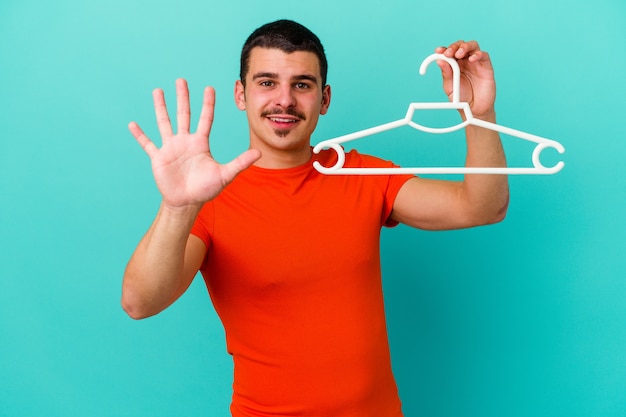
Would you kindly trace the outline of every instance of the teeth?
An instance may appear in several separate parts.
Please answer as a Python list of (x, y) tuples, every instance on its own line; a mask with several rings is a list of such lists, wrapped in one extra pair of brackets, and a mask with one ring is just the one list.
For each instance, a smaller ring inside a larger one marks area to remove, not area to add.
[(291, 123), (296, 121), (292, 119), (280, 118), (271, 118), (272, 121), (283, 123)]

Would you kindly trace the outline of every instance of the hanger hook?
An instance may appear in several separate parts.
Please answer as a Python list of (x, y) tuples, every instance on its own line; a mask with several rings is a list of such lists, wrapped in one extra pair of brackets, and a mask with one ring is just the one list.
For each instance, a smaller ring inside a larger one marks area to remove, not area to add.
[(448, 57), (442, 54), (432, 54), (425, 59), (422, 63), (419, 71), (421, 75), (425, 75), (427, 67), (433, 62), (437, 60), (443, 60), (447, 62), (452, 68), (453, 72), (453, 82), (452, 99), (452, 103), (456, 104), (460, 104), (460, 69), (458, 64), (456, 60)]

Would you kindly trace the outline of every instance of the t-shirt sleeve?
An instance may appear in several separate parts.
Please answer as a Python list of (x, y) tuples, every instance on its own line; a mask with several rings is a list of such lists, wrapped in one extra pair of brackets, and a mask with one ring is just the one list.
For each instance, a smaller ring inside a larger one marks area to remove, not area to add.
[(214, 208), (213, 203), (209, 202), (204, 204), (193, 225), (190, 233), (196, 236), (202, 240), (206, 246), (207, 250), (211, 247), (211, 234), (213, 230), (214, 222)]
[[(394, 203), (398, 193), (402, 187), (409, 179), (414, 178), (413, 174), (400, 174), (396, 175), (373, 175), (372, 178), (380, 189), (383, 194), (383, 205), (381, 215), (381, 226), (394, 227), (398, 225), (398, 222), (390, 218)], [(352, 166), (379, 168), (399, 168), (399, 166), (390, 161), (369, 155), (363, 154), (359, 154), (356, 150), (351, 150), (346, 158)]]
[(400, 223), (390, 218), (395, 200), (401, 188), (410, 179), (415, 177), (410, 174), (402, 174), (400, 175), (391, 175), (387, 176), (388, 180), (388, 183), (385, 195), (385, 204), (383, 214), (384, 221), (383, 225), (387, 227), (395, 227)]

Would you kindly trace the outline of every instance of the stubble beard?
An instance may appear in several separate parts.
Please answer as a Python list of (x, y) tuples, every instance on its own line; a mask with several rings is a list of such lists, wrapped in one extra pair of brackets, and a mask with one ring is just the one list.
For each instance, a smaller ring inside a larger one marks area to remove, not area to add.
[(281, 138), (283, 138), (287, 136), (290, 132), (290, 130), (284, 129), (275, 129), (274, 131), (275, 135)]

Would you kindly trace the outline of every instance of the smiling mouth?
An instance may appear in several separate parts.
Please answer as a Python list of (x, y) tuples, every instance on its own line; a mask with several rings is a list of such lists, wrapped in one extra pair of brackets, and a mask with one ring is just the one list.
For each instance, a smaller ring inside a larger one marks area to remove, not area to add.
[(274, 133), (279, 137), (283, 138), (288, 136), (292, 129), (299, 121), (299, 119), (292, 118), (276, 117), (267, 117), (273, 125)]
[(274, 122), (281, 123), (295, 123), (301, 120), (306, 120), (305, 115), (299, 112), (292, 108), (284, 108), (286, 109), (278, 108), (274, 108), (266, 111), (261, 114), (262, 117), (266, 117)]
[(306, 120), (305, 115), (292, 108), (273, 108), (275, 109), (268, 110), (262, 113), (261, 116), (266, 118), (272, 123), (275, 134), (279, 137), (286, 137), (299, 122)]
[(287, 123), (295, 123), (299, 120), (297, 119), (290, 118), (274, 117), (269, 117), (269, 121), (270, 119), (272, 122), (284, 124)]

